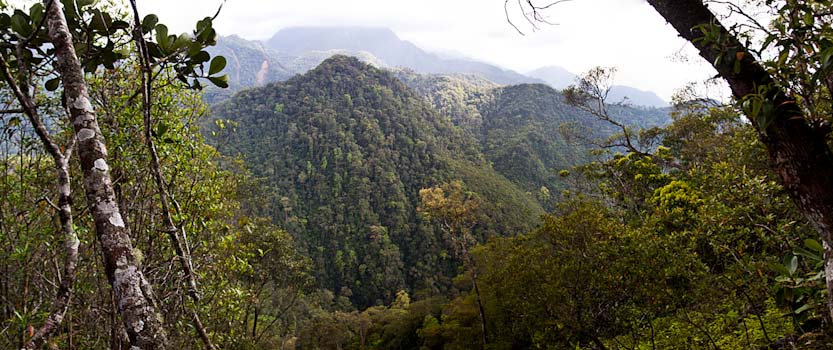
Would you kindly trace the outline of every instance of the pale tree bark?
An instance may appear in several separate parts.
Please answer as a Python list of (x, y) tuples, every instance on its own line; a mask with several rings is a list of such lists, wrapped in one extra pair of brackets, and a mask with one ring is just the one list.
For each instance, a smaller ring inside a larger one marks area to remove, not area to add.
[(94, 221), (96, 234), (101, 244), (106, 273), (113, 290), (114, 296), (132, 348), (153, 350), (166, 348), (167, 341), (162, 322), (156, 312), (150, 285), (143, 275), (132, 246), (128, 229), (124, 222), (115, 195), (107, 161), (107, 150), (91, 102), (79, 59), (76, 55), (71, 34), (67, 26), (61, 2), (45, 0), (47, 21), (51, 41), (55, 49), (56, 67), (61, 77), (67, 106), (76, 136), (87, 201)]
[[(759, 125), (753, 120), (761, 142), (766, 146), (772, 168), (777, 174), (791, 198), (819, 235), (825, 248), (825, 265), (828, 303), (828, 317), (833, 320), (833, 243), (833, 154), (827, 144), (825, 133), (814, 128), (792, 97), (775, 84), (772, 76), (749, 54), (742, 55), (738, 70), (735, 66), (735, 56), (717, 60), (720, 55), (726, 55), (726, 49), (734, 49), (745, 53), (746, 49), (715, 17), (702, 0), (647, 0), (681, 35), (699, 50), (700, 55), (713, 65), (721, 77), (727, 81), (735, 98), (740, 99), (757, 92), (756, 87), (769, 86), (767, 98), (771, 99), (776, 107), (773, 121), (767, 125)], [(723, 41), (718, 45), (705, 41), (703, 31), (694, 28), (705, 24), (708, 30), (717, 32)]]
[(23, 349), (35, 349), (40, 347), (60, 326), (69, 308), (75, 281), (78, 258), (78, 250), (80, 242), (73, 228), (72, 205), (69, 165), (69, 158), (75, 143), (72, 137), (64, 153), (54, 140), (43, 123), (31, 97), (28, 72), (21, 45), (18, 45), (17, 59), (18, 63), (18, 77), (17, 81), (12, 75), (5, 59), (0, 54), (0, 73), (22, 107), (21, 111), (27, 116), (44, 148), (53, 160), (56, 174), (56, 188), (58, 196), (58, 206), (49, 201), (51, 205), (57, 209), (60, 228), (60, 235), (64, 238), (65, 260), (62, 277), (59, 283), (57, 294), (53, 306), (53, 310), (44, 323), (24, 345)]

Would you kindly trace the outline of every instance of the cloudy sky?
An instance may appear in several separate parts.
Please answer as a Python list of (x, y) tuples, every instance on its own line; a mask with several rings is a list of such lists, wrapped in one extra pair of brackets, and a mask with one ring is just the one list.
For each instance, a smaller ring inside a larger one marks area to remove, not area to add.
[[(236, 34), (248, 39), (267, 39), (279, 29), (292, 26), (328, 26), (349, 25), (389, 27), (402, 38), (432, 51), (461, 55), (492, 63), (524, 73), (542, 66), (559, 65), (577, 74), (596, 66), (615, 66), (618, 70), (616, 83), (653, 91), (668, 101), (675, 90), (692, 81), (701, 81), (714, 75), (714, 71), (696, 53), (644, 0), (571, 0), (558, 5), (545, 12), (547, 20), (557, 25), (544, 25), (535, 31), (516, 10), (510, 15), (526, 35), (520, 35), (507, 22), (501, 0), (284, 0), (227, 0), (215, 25), (221, 35)], [(214, 14), (222, 0), (138, 0), (139, 9), (143, 14), (156, 13), (164, 23), (177, 32), (189, 31), (198, 19)]]

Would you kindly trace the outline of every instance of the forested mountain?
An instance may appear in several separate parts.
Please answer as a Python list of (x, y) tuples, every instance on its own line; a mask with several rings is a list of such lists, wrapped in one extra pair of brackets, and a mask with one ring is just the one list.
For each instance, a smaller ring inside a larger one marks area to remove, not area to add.
[(398, 290), (408, 289), (430, 294), (449, 288), (457, 263), (447, 236), (417, 213), (419, 190), (457, 179), (463, 180), (469, 190), (482, 196), (486, 202), (483, 218), (474, 233), (481, 241), (489, 237), (515, 235), (533, 227), (542, 209), (536, 202), (483, 162), (477, 140), (462, 132), (391, 74), (345, 56), (335, 56), (308, 73), (281, 83), (244, 91), (213, 109), (213, 118), (233, 123), (235, 131), (221, 134), (217, 141), (220, 150), (231, 155), (240, 154), (273, 198), (274, 206), (261, 213), (270, 216), (294, 235), (313, 259), (318, 283), (362, 307), (390, 301)]
[[(527, 191), (547, 196), (565, 189), (558, 175), (559, 171), (569, 169), (589, 160), (588, 147), (586, 141), (603, 137), (612, 132), (604, 132), (591, 126), (604, 127), (591, 116), (565, 104), (562, 96), (547, 85), (521, 85), (505, 87), (495, 90), (493, 100), (481, 107), (484, 121), (479, 136), (484, 153), (496, 170), (519, 185)], [(584, 135), (570, 135), (574, 132), (579, 132)], [(580, 130), (570, 128), (581, 125)]]
[[(561, 170), (566, 170), (590, 160), (589, 151), (592, 143), (609, 137), (617, 131), (611, 125), (567, 103), (561, 93), (548, 86), (540, 84), (526, 84), (502, 87), (475, 76), (461, 75), (446, 76), (440, 75), (420, 75), (404, 69), (396, 72), (398, 77), (429, 100), (440, 113), (449, 116), (453, 123), (478, 140), (482, 154), (498, 172), (544, 203), (553, 195), (564, 189), (563, 181), (558, 175)], [(626, 124), (638, 128), (648, 128), (667, 124), (670, 120), (668, 109), (645, 108), (635, 108), (624, 106), (610, 106), (612, 116)]]

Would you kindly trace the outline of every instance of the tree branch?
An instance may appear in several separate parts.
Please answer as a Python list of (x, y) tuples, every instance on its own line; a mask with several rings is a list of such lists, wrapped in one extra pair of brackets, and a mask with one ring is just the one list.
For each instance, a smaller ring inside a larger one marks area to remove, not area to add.
[(69, 168), (69, 159), (68, 155), (72, 153), (70, 148), (65, 155), (54, 141), (41, 120), (38, 111), (29, 95), (28, 79), (27, 74), (29, 68), (22, 52), (24, 43), (22, 42), (17, 45), (18, 81), (13, 78), (7, 62), (4, 57), (0, 54), (0, 73), (22, 107), (22, 111), (28, 118), (44, 147), (53, 159), (56, 173), (56, 189), (59, 199), (57, 206), (47, 198), (44, 198), (53, 208), (57, 209), (60, 225), (59, 236), (63, 236), (65, 249), (64, 276), (60, 282), (53, 307), (54, 311), (48, 316), (44, 323), (23, 346), (23, 349), (36, 349), (43, 345), (54, 332), (58, 330), (69, 307), (74, 287), (80, 242), (73, 228), (71, 186)]
[[(142, 30), (139, 12), (135, 0), (130, 0), (134, 21), (134, 40), (138, 49), (140, 65), (142, 69), (141, 79), (142, 106), (144, 125), (144, 134), (147, 148), (151, 158), (151, 169), (160, 199), (164, 227), (169, 236), (187, 281), (188, 293), (195, 305), (192, 311), (194, 325), (207, 349), (212, 350), (216, 349), (199, 317), (197, 310), (200, 300), (197, 287), (195, 274), (193, 269), (189, 252), (184, 248), (179, 236), (179, 229), (172, 217), (168, 191), (165, 183), (160, 160), (153, 138), (151, 130), (152, 119), (151, 100), (151, 88), (154, 76), (149, 53)], [(183, 233), (184, 237), (184, 227), (182, 227)]]

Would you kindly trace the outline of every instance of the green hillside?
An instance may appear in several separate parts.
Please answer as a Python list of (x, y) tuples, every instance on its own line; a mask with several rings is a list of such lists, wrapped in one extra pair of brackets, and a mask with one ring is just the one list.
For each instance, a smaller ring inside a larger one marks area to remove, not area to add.
[(239, 154), (262, 181), (275, 206), (262, 209), (294, 235), (314, 261), (320, 285), (363, 306), (390, 301), (398, 290), (407, 289), (432, 293), (448, 288), (457, 266), (446, 237), (417, 213), (419, 189), (462, 178), (469, 189), (489, 200), (484, 212), (502, 213), (480, 223), (475, 232), (479, 238), (520, 234), (533, 226), (542, 210), (537, 203), (481, 161), (477, 141), (463, 133), (391, 74), (344, 56), (337, 56), (326, 61), (313, 71), (284, 82), (241, 92), (213, 110), (214, 119), (228, 119), (236, 123), (236, 131), (221, 134), (217, 141), (220, 150), (228, 154)]
[[(478, 141), (485, 160), (491, 163), (494, 169), (530, 194), (534, 195), (547, 205), (546, 192), (553, 193), (567, 188), (558, 174), (562, 170), (569, 169), (588, 161), (592, 141), (606, 138), (616, 131), (612, 126), (566, 103), (561, 93), (550, 87), (540, 84), (526, 84), (502, 87), (476, 76), (460, 75), (420, 75), (408, 70), (396, 71), (397, 76), (421, 95), (441, 113), (449, 117), (452, 122)], [(625, 106), (609, 106), (611, 116), (629, 125), (640, 127), (651, 127), (667, 124), (670, 120), (668, 109), (640, 108)]]

